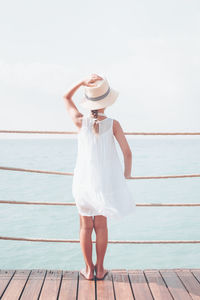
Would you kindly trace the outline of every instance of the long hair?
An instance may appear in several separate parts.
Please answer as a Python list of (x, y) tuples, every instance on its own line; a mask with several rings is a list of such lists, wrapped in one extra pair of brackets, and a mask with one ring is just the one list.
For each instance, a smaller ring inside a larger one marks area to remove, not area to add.
[(95, 110), (91, 110), (91, 112), (95, 120), (94, 124), (93, 125), (93, 131), (97, 136), (99, 133), (99, 123), (97, 122), (98, 118), (98, 110), (97, 109)]

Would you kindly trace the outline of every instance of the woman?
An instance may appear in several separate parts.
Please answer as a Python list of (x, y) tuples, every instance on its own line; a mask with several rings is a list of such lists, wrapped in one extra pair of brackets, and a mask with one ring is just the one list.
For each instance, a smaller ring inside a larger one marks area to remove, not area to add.
[[(118, 92), (109, 86), (107, 79), (93, 73), (89, 78), (82, 80), (78, 83), (63, 96), (67, 110), (78, 130), (78, 152), (73, 180), (72, 191), (80, 217), (80, 242), (86, 266), (86, 269), (81, 269), (80, 274), (89, 280), (94, 280), (94, 270), (96, 273), (96, 279), (103, 280), (108, 272), (103, 265), (105, 255), (107, 247), (108, 237), (107, 218), (114, 219), (120, 219), (135, 211), (136, 206), (125, 180), (131, 177), (132, 157), (132, 153), (121, 126), (119, 122), (105, 115), (105, 109), (116, 101), (118, 96)], [(85, 96), (79, 104), (90, 112), (87, 116), (81, 114), (71, 98), (80, 86), (85, 86)], [(96, 235), (96, 248), (97, 260), (94, 266), (92, 259), (92, 242), (91, 237), (94, 228)], [(124, 171), (123, 169), (116, 150), (114, 138), (117, 140), (123, 153), (124, 159)]]

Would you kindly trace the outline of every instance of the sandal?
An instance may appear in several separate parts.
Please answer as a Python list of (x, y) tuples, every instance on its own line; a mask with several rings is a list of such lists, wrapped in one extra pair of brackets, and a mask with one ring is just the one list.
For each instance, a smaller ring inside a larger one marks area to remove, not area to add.
[(100, 278), (96, 276), (96, 279), (99, 280), (103, 280), (105, 277), (109, 272), (108, 270), (104, 275), (104, 276)]
[(94, 280), (95, 277), (89, 279), (86, 277), (85, 276), (80, 270), (79, 274), (83, 276), (81, 277), (83, 277), (88, 280)]

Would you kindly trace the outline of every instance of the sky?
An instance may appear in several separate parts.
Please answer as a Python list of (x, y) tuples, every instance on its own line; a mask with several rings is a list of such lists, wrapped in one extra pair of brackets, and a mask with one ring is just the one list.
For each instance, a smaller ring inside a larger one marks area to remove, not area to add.
[[(200, 16), (200, 0), (170, 0), (166, 1), (158, 0), (127, 0), (122, 1), (104, 0), (99, 1), (37, 0), (32, 1), (18, 0), (7, 0), (0, 3), (0, 130), (45, 130), (76, 131), (76, 127), (67, 111), (62, 96), (71, 87), (93, 73), (106, 76), (111, 87), (119, 91), (119, 96), (116, 102), (105, 110), (106, 115), (119, 121), (124, 131), (153, 132), (200, 131)], [(81, 86), (72, 98), (81, 113), (88, 113), (78, 105), (85, 89)], [(4, 138), (9, 135), (0, 133), (0, 138)]]

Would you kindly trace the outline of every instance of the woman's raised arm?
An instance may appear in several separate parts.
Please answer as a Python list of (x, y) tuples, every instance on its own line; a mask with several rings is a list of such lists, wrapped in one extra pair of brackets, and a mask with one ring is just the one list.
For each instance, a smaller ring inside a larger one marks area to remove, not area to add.
[(80, 81), (71, 88), (69, 88), (67, 92), (63, 95), (63, 99), (64, 99), (67, 110), (71, 117), (75, 125), (79, 128), (81, 128), (83, 114), (79, 111), (74, 102), (72, 99), (72, 97), (77, 90), (81, 86), (93, 86), (93, 83), (97, 80), (102, 79), (99, 75), (95, 74), (93, 74), (87, 78)]

